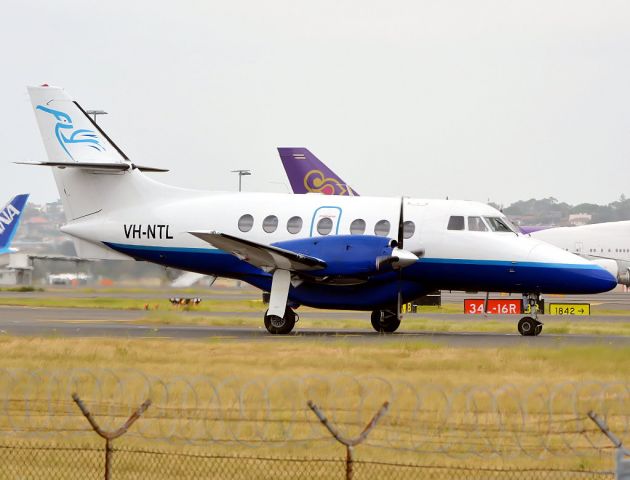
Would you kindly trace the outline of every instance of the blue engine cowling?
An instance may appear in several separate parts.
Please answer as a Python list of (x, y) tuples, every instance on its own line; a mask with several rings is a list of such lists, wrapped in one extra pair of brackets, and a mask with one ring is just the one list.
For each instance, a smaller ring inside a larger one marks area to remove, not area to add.
[[(274, 243), (273, 245), (278, 247), (321, 259), (327, 263), (327, 268), (310, 272), (309, 274), (317, 277), (322, 276), (336, 276), (363, 277), (383, 272), (383, 268), (377, 270), (377, 259), (384, 257), (391, 256), (393, 249), (396, 245), (396, 241), (385, 237), (365, 235), (339, 235), (341, 236), (319, 237), (292, 240)], [(392, 269), (388, 267), (386, 271)]]

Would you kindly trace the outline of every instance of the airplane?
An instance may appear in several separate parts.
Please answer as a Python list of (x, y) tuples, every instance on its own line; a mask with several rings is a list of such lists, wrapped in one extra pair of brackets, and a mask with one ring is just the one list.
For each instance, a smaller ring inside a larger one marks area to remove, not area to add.
[(539, 239), (570, 252), (588, 259), (605, 268), (615, 276), (619, 284), (630, 286), (630, 221), (616, 221), (570, 227), (554, 227), (531, 232), (529, 235), (534, 238)]
[[(575, 254), (588, 259), (605, 268), (616, 277), (619, 284), (630, 286), (630, 221), (622, 221), (572, 227), (530, 226), (518, 226), (521, 233), (528, 234)], [(284, 168), (295, 193), (305, 193), (319, 191), (326, 194), (341, 195), (358, 194), (352, 189), (334, 172), (306, 148), (298, 147), (278, 147)], [(345, 188), (307, 189), (312, 183), (309, 179), (313, 177), (321, 179), (320, 172), (325, 172), (322, 176), (326, 179), (323, 185), (344, 185)]]
[(23, 211), (29, 196), (29, 194), (20, 194), (11, 199), (0, 212), (0, 255), (17, 252), (17, 249), (11, 247), (12, 242), (20, 222)]
[(48, 159), (31, 165), (51, 166), (68, 221), (60, 230), (73, 237), (79, 257), (102, 259), (134, 259), (205, 274), (242, 280), (270, 294), (269, 306), (262, 321), (270, 334), (289, 334), (298, 318), (294, 308), (304, 305), (317, 308), (371, 311), (371, 325), (379, 332), (393, 333), (401, 323), (401, 303), (439, 289), (520, 292), (532, 307), (532, 314), (520, 319), (517, 330), (523, 335), (539, 335), (543, 327), (536, 314), (540, 293), (588, 294), (608, 291), (616, 286), (616, 279), (603, 268), (577, 256), (519, 233), (499, 210), (478, 202), (391, 197), (304, 195), (244, 192), (206, 192), (174, 187), (155, 181), (143, 173), (165, 170), (136, 165), (63, 89), (45, 85), (28, 89)]

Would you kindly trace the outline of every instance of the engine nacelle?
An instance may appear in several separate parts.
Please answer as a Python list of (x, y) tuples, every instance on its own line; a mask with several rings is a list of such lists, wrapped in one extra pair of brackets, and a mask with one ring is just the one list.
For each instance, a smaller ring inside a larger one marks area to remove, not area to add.
[(618, 261), (618, 270), (617, 279), (619, 284), (627, 286), (630, 286), (630, 262), (622, 261)]
[[(397, 242), (389, 238), (369, 235), (340, 235), (325, 237), (316, 237), (278, 242), (273, 244), (275, 246), (321, 259), (327, 263), (327, 268), (310, 272), (314, 276), (358, 276), (362, 277), (372, 275), (386, 271), (390, 271), (400, 263), (410, 261), (406, 257), (402, 258), (405, 251), (397, 249)], [(385, 258), (394, 258), (395, 260), (385, 264), (377, 260)]]

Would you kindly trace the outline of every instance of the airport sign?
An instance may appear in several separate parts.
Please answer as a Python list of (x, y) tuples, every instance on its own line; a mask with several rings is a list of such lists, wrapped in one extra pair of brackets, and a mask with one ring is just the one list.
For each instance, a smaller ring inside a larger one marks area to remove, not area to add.
[(590, 304), (586, 303), (550, 303), (548, 313), (552, 315), (582, 315), (586, 316), (590, 315)]
[(487, 312), (484, 311), (484, 307), (485, 299), (464, 299), (464, 312), (467, 314), (481, 314), (485, 313), (492, 314), (522, 314), (522, 300), (518, 299), (488, 299), (487, 304)]

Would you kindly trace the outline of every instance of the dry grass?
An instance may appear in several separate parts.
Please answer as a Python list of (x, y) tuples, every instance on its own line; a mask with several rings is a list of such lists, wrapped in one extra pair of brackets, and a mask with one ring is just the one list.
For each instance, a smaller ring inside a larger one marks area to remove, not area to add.
[(342, 339), (321, 341), (304, 339), (296, 341), (291, 337), (274, 337), (274, 341), (225, 341), (219, 338), (206, 341), (181, 341), (142, 339), (67, 339), (0, 337), (0, 367), (26, 368), (32, 370), (46, 368), (135, 368), (157, 375), (185, 374), (189, 375), (206, 374), (220, 377), (234, 374), (248, 376), (273, 376), (279, 373), (289, 375), (349, 373), (358, 375), (367, 373), (387, 377), (399, 377), (414, 383), (435, 382), (447, 385), (458, 385), (465, 379), (466, 383), (493, 384), (510, 382), (520, 385), (538, 383), (543, 379), (547, 382), (573, 381), (588, 378), (607, 380), (623, 378), (627, 380), (630, 375), (630, 350), (605, 346), (546, 348), (454, 348), (438, 346), (424, 342), (386, 340), (378, 344), (351, 343)]
[[(283, 377), (321, 376), (335, 378), (336, 393), (315, 389), (311, 393), (346, 431), (356, 432), (387, 395), (387, 387), (380, 391), (378, 381), (364, 381), (375, 389), (369, 394), (353, 386), (353, 382), (337, 375), (381, 377), (400, 386), (405, 382), (420, 390), (437, 383), (447, 391), (455, 392), (465, 384), (481, 387), (477, 408), (484, 411), (488, 406), (483, 387), (509, 384), (521, 392), (543, 381), (550, 384), (596, 379), (603, 382), (629, 381), (630, 351), (603, 346), (548, 349), (516, 348), (490, 348), (478, 349), (440, 347), (422, 342), (386, 340), (378, 344), (360, 344), (331, 339), (324, 341), (279, 337), (273, 341), (253, 342), (211, 340), (194, 342), (140, 339), (51, 339), (2, 337), (0, 341), (0, 367), (25, 369), (29, 371), (76, 368), (125, 370), (130, 368), (163, 378), (206, 376), (224, 380), (236, 374), (239, 388), (251, 381), (248, 393), (240, 398), (231, 398), (227, 390), (222, 390), (222, 401), (234, 406), (234, 410), (225, 410), (213, 432), (219, 438), (230, 438), (234, 433), (249, 438), (259, 432), (264, 410), (257, 380), (268, 384)], [(411, 438), (425, 438), (438, 442), (449, 440), (456, 448), (486, 449), (487, 436), (471, 433), (470, 426), (495, 428), (497, 419), (487, 414), (471, 416), (463, 413), (466, 400), (454, 392), (448, 422), (458, 428), (447, 431), (431, 426), (443, 419), (439, 396), (425, 398), (417, 417), (399, 414), (416, 406), (414, 396), (400, 395), (388, 418), (372, 437), (375, 442), (384, 441), (391, 432), (402, 429)], [(278, 387), (266, 400), (275, 405), (302, 409), (297, 416), (277, 410), (265, 436), (282, 438), (283, 422), (299, 420), (295, 435), (327, 436), (306, 409), (304, 392), (294, 392)], [(305, 444), (287, 444), (280, 450), (265, 446), (254, 450), (215, 443), (210, 447), (214, 453), (253, 453), (258, 455), (341, 456), (341, 449), (333, 443), (315, 441)], [(12, 396), (26, 395), (32, 399), (29, 409), (40, 403), (44, 412), (48, 405), (67, 405), (59, 411), (75, 411), (66, 398), (68, 389), (56, 388), (66, 380), (61, 376), (55, 383), (43, 379), (34, 384), (13, 387)], [(118, 392), (116, 382), (103, 380), (96, 396), (93, 389), (80, 392), (97, 413), (112, 412), (108, 406), (123, 398), (126, 405), (139, 403), (141, 395), (137, 392)], [(185, 385), (167, 398), (153, 390), (154, 406), (141, 421), (149, 429), (167, 430), (171, 424), (156, 416), (176, 405), (192, 405), (194, 398), (184, 395)], [(386, 450), (365, 446), (358, 449), (359, 458), (451, 464), (461, 463), (458, 459), (390, 449)], [(544, 466), (559, 468), (600, 468), (609, 465), (610, 455), (600, 456), (594, 451), (583, 458), (552, 458), (545, 460)], [(513, 466), (530, 467), (544, 465), (539, 460), (519, 455), (515, 459), (469, 458), (466, 463), (481, 466)], [(518, 427), (519, 405), (511, 403), (509, 395), (505, 401), (505, 423), (514, 413)], [(529, 436), (520, 439), (535, 444), (540, 433), (545, 434), (546, 423), (543, 411), (543, 432), (532, 423)], [(513, 437), (498, 434), (493, 443), (501, 448), (514, 444)], [(10, 428), (39, 421), (32, 416), (8, 425), (1, 419), (0, 428)], [(75, 416), (69, 424), (85, 429), (84, 419)], [(125, 444), (140, 445), (147, 443), (131, 435)], [(201, 405), (210, 412), (214, 404), (204, 398)], [(549, 441), (561, 449), (566, 437)], [(177, 407), (173, 412), (176, 417), (186, 414)], [(12, 408), (19, 410), (21, 403), (17, 402)]]

